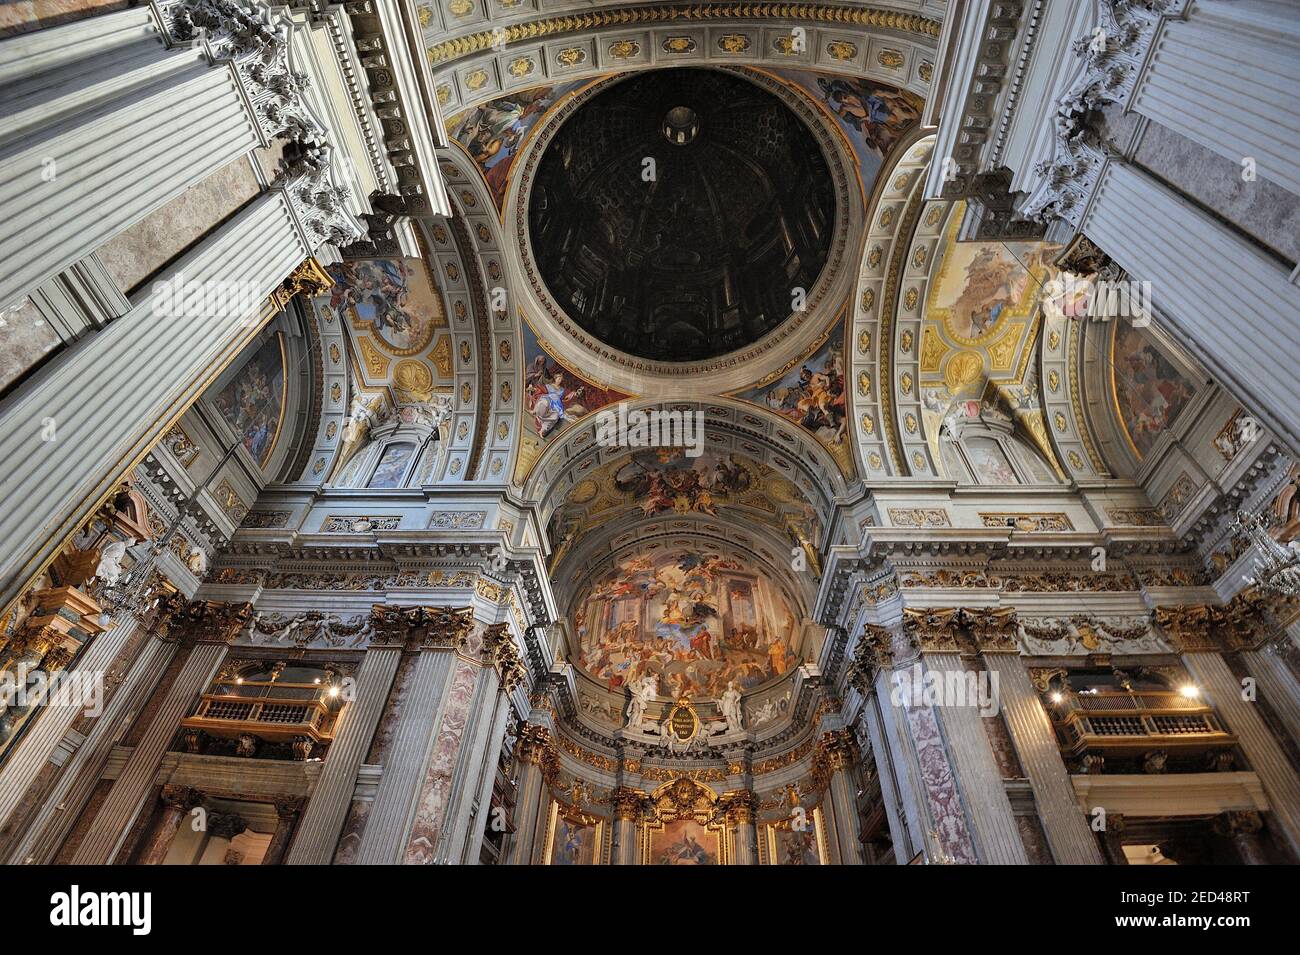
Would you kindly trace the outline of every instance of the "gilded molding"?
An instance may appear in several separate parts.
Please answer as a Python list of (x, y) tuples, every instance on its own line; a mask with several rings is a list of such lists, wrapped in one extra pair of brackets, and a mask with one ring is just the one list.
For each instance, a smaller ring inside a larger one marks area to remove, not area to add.
[(681, 21), (744, 20), (818, 21), (836, 24), (893, 30), (933, 39), (939, 36), (941, 25), (936, 21), (916, 15), (863, 7), (845, 7), (828, 4), (790, 3), (759, 5), (744, 3), (704, 3), (685, 6), (660, 5), (589, 11), (578, 15), (547, 18), (480, 31), (430, 46), (427, 51), (430, 64), (438, 64), (492, 48), (504, 33), (505, 45), (569, 33), (599, 30), (606, 27), (626, 27), (641, 24), (669, 23)]

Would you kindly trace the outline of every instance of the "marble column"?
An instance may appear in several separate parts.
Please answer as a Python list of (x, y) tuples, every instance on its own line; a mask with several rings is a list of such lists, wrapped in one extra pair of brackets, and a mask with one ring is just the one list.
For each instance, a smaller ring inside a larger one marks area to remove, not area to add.
[(396, 864), (404, 847), (429, 753), (439, 728), (439, 722), (456, 659), (455, 646), (444, 641), (428, 645), (418, 644), (417, 655), (403, 689), (401, 706), (383, 761), (384, 768), (362, 835), (356, 858), (357, 864)]
[(862, 865), (862, 848), (860, 838), (860, 822), (857, 809), (856, 788), (851, 774), (857, 757), (857, 747), (849, 730), (840, 729), (823, 734), (818, 742), (814, 757), (815, 773), (824, 783), (825, 800), (829, 805), (829, 812), (824, 815), (829, 828), (835, 863), (845, 865)]
[(529, 722), (521, 727), (516, 749), (518, 772), (518, 799), (516, 805), (515, 831), (512, 835), (507, 864), (516, 865), (530, 865), (540, 861), (534, 857), (544, 827), (549, 791), (547, 779), (555, 774), (558, 759), (548, 727)]
[(1300, 858), (1300, 780), (1281, 747), (1256, 709), (1254, 703), (1243, 699), (1241, 684), (1219, 652), (1195, 652), (1184, 646), (1183, 661), (1188, 671), (1222, 720), (1227, 731), (1235, 735), (1241, 748), (1264, 788), (1273, 814), (1294, 855)]
[(226, 643), (244, 626), (251, 615), (251, 604), (231, 605), (205, 601), (187, 602), (178, 598), (166, 612), (168, 634), (189, 645), (185, 662), (149, 722), (121, 773), (114, 783), (71, 860), (76, 865), (106, 864), (114, 861), (147, 799), (162, 761), (177, 731), (180, 721), (193, 706), (198, 696), (210, 685), (226, 655)]
[(261, 865), (282, 865), (301, 816), (305, 800), (298, 798), (279, 800), (275, 802), (277, 817), (277, 824), (262, 860)]
[(485, 822), (479, 816), (480, 808), (485, 805), (496, 770), (509, 706), (509, 694), (527, 685), (527, 669), (523, 663), (519, 644), (506, 622), (486, 627), (481, 636), (481, 655), (486, 666), (479, 671), (457, 749), (455, 770), (451, 779), (434, 861), (440, 864), (462, 864), (476, 862)]
[(158, 865), (163, 863), (181, 825), (193, 810), (202, 804), (203, 794), (197, 790), (189, 787), (169, 785), (164, 786), (160, 798), (164, 806), (146, 842), (139, 853), (138, 865)]
[(1256, 679), (1258, 700), (1267, 704), (1289, 734), (1294, 744), (1300, 747), (1300, 684), (1295, 673), (1282, 656), (1280, 649), (1282, 643), (1291, 639), (1283, 633), (1274, 644), (1242, 652), (1241, 658), (1249, 675)]
[(1104, 861), (1087, 819), (1081, 811), (1050, 720), (1017, 652), (985, 652), (984, 659), (989, 670), (998, 676), (1000, 708), (1019, 761), (1033, 790), (1040, 823), (1057, 864), (1100, 864)]
[[(972, 825), (981, 864), (1029, 864), (1002, 777), (978, 705), (978, 696), (965, 691), (961, 699), (945, 699), (936, 709), (944, 729), (949, 753)], [(977, 684), (978, 674), (968, 671), (958, 653), (925, 653), (923, 659), (927, 679), (933, 677), (939, 687), (951, 683), (968, 688)]]
[(757, 801), (751, 792), (745, 791), (730, 799), (727, 808), (728, 821), (734, 827), (735, 865), (758, 865), (757, 818)]
[(0, 228), (0, 302), (7, 303), (83, 257), (190, 186), (263, 142), (258, 122), (235, 69), (228, 63), (213, 63), (202, 45), (170, 45), (147, 4), (0, 40), (0, 153), (5, 154), (6, 174), (0, 186), (0, 203), (7, 211)]
[(613, 806), (612, 865), (635, 865), (639, 863), (638, 831), (645, 797), (642, 793), (628, 788), (618, 787), (611, 794), (611, 801)]
[[(85, 707), (76, 701), (43, 706), (41, 712), (32, 717), (26, 732), (7, 756), (0, 770), (0, 828), (8, 818), (77, 717), (84, 712)], [(62, 672), (81, 680), (99, 680), (136, 631), (138, 624), (134, 617), (128, 617), (96, 637), (77, 659), (75, 666)]]
[(402, 643), (386, 643), (377, 630), (376, 639), (368, 648), (357, 674), (354, 696), (343, 713), (326, 756), (319, 779), (304, 812), (287, 859), (289, 865), (325, 865), (331, 862), (350, 805), (360, 767), (384, 708), (402, 653)]
[(109, 699), (104, 713), (90, 723), (84, 738), (72, 753), (49, 789), (40, 793), (35, 811), (25, 822), (25, 829), (0, 860), (8, 864), (44, 864), (52, 860), (80, 812), (92, 794), (112, 751), (165, 673), (177, 650), (175, 643), (153, 634), (126, 670), (121, 684)]
[(1184, 19), (1166, 19), (1156, 35), (1129, 102), (1130, 109), (1237, 163), (1247, 156), (1256, 159), (1258, 175), (1300, 196), (1300, 158), (1295, 145), (1300, 141), (1300, 115), (1295, 108), (1300, 92), (1295, 64), (1300, 52), (1300, 23), (1294, 5), (1230, 0), (1196, 0)]

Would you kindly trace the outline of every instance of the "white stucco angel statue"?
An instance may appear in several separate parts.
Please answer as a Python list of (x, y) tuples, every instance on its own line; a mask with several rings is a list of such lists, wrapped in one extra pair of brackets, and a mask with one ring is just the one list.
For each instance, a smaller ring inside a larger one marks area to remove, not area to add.
[(110, 587), (116, 585), (123, 572), (122, 564), (128, 548), (135, 543), (134, 538), (129, 538), (124, 541), (114, 541), (103, 547), (95, 573), (95, 577), (101, 579)]
[(658, 680), (654, 675), (647, 675), (638, 680), (633, 682), (630, 686), (631, 699), (625, 712), (628, 717), (627, 729), (635, 731), (644, 729), (646, 721), (646, 709), (657, 692)]
[(741, 704), (742, 694), (737, 688), (734, 681), (729, 681), (726, 688), (719, 701), (719, 707), (726, 722), (726, 732), (734, 732), (742, 729), (742, 708)]

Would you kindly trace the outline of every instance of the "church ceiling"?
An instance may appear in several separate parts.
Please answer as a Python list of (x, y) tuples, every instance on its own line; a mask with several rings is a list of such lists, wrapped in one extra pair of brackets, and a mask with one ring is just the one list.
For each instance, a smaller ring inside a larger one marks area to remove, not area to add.
[(807, 128), (778, 98), (737, 76), (709, 70), (657, 70), (603, 88), (571, 114), (546, 146), (530, 188), (528, 222), (536, 265), (555, 302), (586, 331), (606, 345), (635, 356), (663, 362), (708, 359), (758, 341), (803, 305), (828, 258), (837, 206), (825, 159)]

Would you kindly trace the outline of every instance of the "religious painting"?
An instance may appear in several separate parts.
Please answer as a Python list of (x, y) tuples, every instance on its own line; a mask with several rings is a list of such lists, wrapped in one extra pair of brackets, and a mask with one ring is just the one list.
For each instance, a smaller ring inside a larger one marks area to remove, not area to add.
[(834, 117), (857, 155), (864, 190), (869, 191), (884, 158), (919, 120), (924, 101), (912, 93), (864, 79), (799, 70), (776, 70), (776, 74), (800, 87)]
[(846, 437), (846, 403), (842, 341), (842, 326), (837, 326), (827, 340), (811, 357), (771, 383), (741, 393), (739, 397), (762, 405), (807, 429), (832, 448), (842, 445)]
[(1179, 414), (1195, 394), (1196, 389), (1160, 349), (1148, 331), (1125, 321), (1116, 322), (1112, 351), (1112, 376), (1119, 417), (1134, 449), (1140, 459), (1149, 454), (1161, 433), (1171, 427)]
[(654, 865), (720, 865), (718, 847), (719, 835), (709, 831), (706, 826), (689, 817), (665, 822), (661, 830), (651, 830), (650, 862)]
[(575, 622), (581, 666), (613, 690), (650, 676), (656, 678), (659, 694), (675, 697), (719, 698), (731, 683), (747, 691), (789, 671), (798, 663), (793, 651), (798, 629), (789, 599), (767, 576), (741, 559), (706, 550), (645, 548), (620, 561), (615, 569), (592, 582), (576, 605)]
[(446, 325), (443, 303), (424, 262), (418, 258), (351, 259), (329, 267), (335, 282), (325, 307), (341, 321), (350, 318), (353, 329), (371, 332), (382, 346), (395, 355), (411, 355), (420, 352), (430, 343), (435, 329)]
[(282, 422), (286, 397), (286, 380), (282, 336), (278, 333), (263, 342), (229, 382), (223, 387), (214, 400), (217, 410), (236, 433), (250, 454), (261, 466), (265, 466), (271, 457)]
[(372, 489), (392, 489), (402, 486), (402, 480), (415, 449), (414, 443), (398, 442), (387, 445), (368, 485)]
[[(1053, 244), (1026, 242), (956, 242), (950, 233), (945, 249), (943, 260), (928, 297), (927, 317), (941, 322), (950, 337), (963, 344), (989, 340), (1001, 330), (1007, 318), (1028, 316), (1036, 305), (1041, 285), (1050, 270), (1048, 260), (1059, 248)], [(956, 210), (953, 215), (953, 232), (962, 216)]]
[(676, 447), (642, 451), (632, 455), (613, 475), (614, 487), (637, 500), (646, 517), (666, 512), (683, 513), (698, 512), (716, 516), (716, 506), (739, 497), (757, 485), (756, 466), (733, 454), (722, 455), (715, 452), (706, 452), (696, 457), (687, 457), (684, 448)]
[(818, 843), (817, 834), (813, 826), (809, 825), (798, 831), (790, 827), (782, 828), (772, 827), (772, 840), (773, 862), (778, 865), (791, 866), (814, 866), (822, 864)]
[(546, 444), (569, 424), (605, 406), (629, 398), (625, 393), (592, 384), (555, 360), (541, 345), (531, 327), (523, 322), (523, 352), (525, 360), (523, 439), (516, 471), (517, 480), (526, 475)]
[(1007, 486), (1021, 483), (999, 443), (991, 438), (972, 437), (963, 441), (963, 446), (977, 481), (981, 484)]
[(533, 88), (514, 92), (461, 112), (448, 119), (447, 126), (450, 138), (460, 144), (481, 170), (498, 209), (503, 205), (511, 167), (527, 134), (542, 116), (564, 95), (589, 81), (580, 81)]
[(558, 803), (552, 801), (547, 859), (550, 865), (593, 865), (598, 863), (602, 828), (600, 822), (583, 814), (576, 815), (561, 809)]
[(809, 811), (796, 808), (797, 816), (765, 826), (763, 830), (764, 837), (761, 848), (764, 863), (771, 865), (826, 865), (826, 831), (820, 807), (815, 807)]

